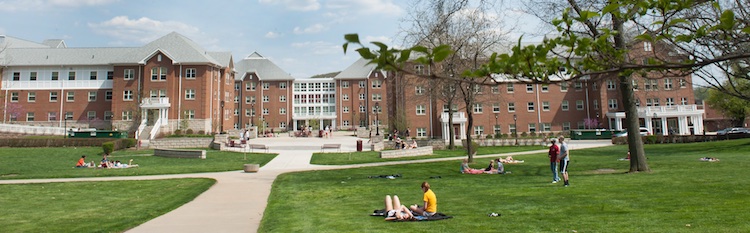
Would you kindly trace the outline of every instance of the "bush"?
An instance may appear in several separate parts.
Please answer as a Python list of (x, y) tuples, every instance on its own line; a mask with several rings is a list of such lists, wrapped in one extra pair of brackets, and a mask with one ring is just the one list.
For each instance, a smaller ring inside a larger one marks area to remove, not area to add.
[(205, 133), (205, 131), (204, 130), (200, 130), (199, 132), (198, 130), (198, 134), (204, 135)]
[(124, 148), (130, 148), (136, 146), (137, 142), (137, 140), (133, 138), (125, 138), (127, 139), (122, 139), (124, 143)]
[(104, 154), (111, 154), (114, 150), (115, 147), (114, 142), (104, 142), (106, 143), (102, 143), (102, 146)]
[(186, 132), (186, 134), (194, 134), (194, 130), (192, 129), (187, 129)]
[(174, 131), (174, 135), (181, 135), (182, 134), (182, 130), (178, 129)]
[(656, 135), (649, 135), (644, 137), (644, 143), (649, 144), (655, 144), (657, 142), (658, 138), (658, 136)]
[(526, 137), (529, 135), (525, 132), (522, 132), (520, 135), (520, 137)]

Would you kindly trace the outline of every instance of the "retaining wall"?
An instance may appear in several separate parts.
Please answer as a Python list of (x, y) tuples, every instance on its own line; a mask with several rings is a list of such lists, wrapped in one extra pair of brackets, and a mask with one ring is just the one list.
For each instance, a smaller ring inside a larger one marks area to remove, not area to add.
[(426, 146), (422, 147), (418, 147), (413, 149), (405, 149), (391, 150), (381, 151), (380, 153), (380, 157), (383, 158), (393, 158), (408, 157), (426, 155), (431, 155), (433, 154), (433, 150), (432, 146)]
[(154, 156), (173, 158), (196, 158), (205, 159), (206, 157), (206, 151), (204, 150), (185, 150), (165, 149), (155, 149), (154, 152)]
[(213, 143), (214, 138), (210, 138), (166, 138), (151, 140), (148, 147), (156, 149), (173, 148), (204, 148), (211, 147), (212, 141)]

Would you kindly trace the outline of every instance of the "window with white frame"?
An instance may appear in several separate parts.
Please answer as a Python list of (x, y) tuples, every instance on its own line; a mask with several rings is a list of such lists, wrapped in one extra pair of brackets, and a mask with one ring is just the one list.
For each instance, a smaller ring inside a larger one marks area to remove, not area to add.
[(582, 82), (578, 81), (576, 81), (575, 83), (574, 81), (574, 86), (575, 90), (582, 90)]
[(32, 81), (36, 81), (37, 79), (37, 72), (32, 72), (34, 71), (30, 72), (30, 75), (29, 80)]
[(653, 101), (653, 106), (660, 106), (660, 105), (659, 101), (660, 102), (659, 98), (654, 98)]
[(372, 94), (372, 101), (381, 101), (382, 99), (382, 95), (380, 94)]
[(347, 94), (342, 94), (342, 98), (344, 101), (348, 101), (349, 99), (349, 95)]
[(27, 97), (27, 101), (30, 102), (35, 102), (36, 98), (36, 93), (34, 92), (28, 92)]
[(196, 93), (195, 89), (186, 89), (185, 92), (185, 99), (188, 100), (194, 100), (196, 97)]
[(237, 95), (235, 96), (234, 97), (234, 103), (239, 103), (240, 101), (240, 97), (241, 96)]
[(268, 108), (263, 108), (262, 110), (262, 114), (265, 115), (269, 115), (270, 112)]
[(568, 88), (568, 84), (569, 86), (568, 82), (561, 82), (560, 84), (560, 88), (561, 92), (567, 92)]
[[(121, 115), (123, 121), (132, 121), (133, 119), (133, 112), (131, 111), (123, 111)], [(70, 117), (72, 120), (72, 114), (71, 112)], [(66, 112), (66, 116), (67, 118), (67, 114)]]
[(359, 88), (365, 88), (366, 86), (366, 81), (359, 81), (358, 84)]
[(124, 80), (133, 80), (134, 78), (134, 69), (124, 69), (123, 72), (123, 76)]
[(52, 92), (50, 92), (49, 101), (50, 102), (57, 102), (58, 100), (58, 92), (54, 91)]
[(584, 101), (582, 100), (577, 100), (576, 103), (576, 109), (579, 110), (583, 110), (584, 108)]
[(667, 98), (666, 99), (666, 106), (673, 106), (675, 105), (674, 100), (674, 98), (669, 97)]
[(508, 106), (508, 112), (515, 112), (515, 103), (513, 102), (509, 102), (507, 106)]
[(234, 110), (234, 114), (235, 116), (239, 116), (240, 112), (240, 109), (239, 108), (235, 108)]
[(651, 98), (647, 98), (646, 101), (646, 106), (653, 106), (653, 100)]
[(474, 135), (484, 135), (484, 126), (474, 126)]
[(362, 94), (359, 94), (359, 100), (365, 100), (366, 97), (364, 93), (360, 93)]
[(514, 133), (518, 132), (516, 130), (516, 125), (514, 124), (509, 124), (509, 131), (510, 133)]
[(513, 83), (509, 83), (507, 84), (506, 85), (506, 89), (507, 93), (514, 93), (514, 87)]
[(681, 99), (681, 103), (679, 104), (683, 105), (687, 105), (688, 103), (688, 98), (682, 97)]
[(616, 90), (616, 82), (613, 80), (607, 80), (607, 90)]
[(658, 90), (658, 80), (654, 79), (649, 79), (651, 80), (645, 80), (645, 90), (650, 91), (654, 91)]
[(423, 138), (427, 137), (426, 130), (426, 128), (419, 128), (415, 129), (417, 130), (417, 137), (419, 138)]
[(287, 100), (286, 96), (284, 95), (280, 95), (279, 98), (279, 102), (286, 102)]
[(113, 98), (113, 92), (111, 90), (107, 90), (106, 92), (105, 90), (105, 101), (111, 101)]
[(32, 122), (30, 121), (35, 121), (35, 116), (34, 112), (27, 112), (26, 117), (26, 121)]
[(491, 93), (495, 94), (499, 93), (499, 86), (497, 85), (493, 86), (491, 86)]
[(382, 107), (380, 107), (372, 106), (371, 112), (374, 113), (382, 113)]
[(592, 88), (593, 90), (597, 90), (598, 89), (598, 85), (596, 81), (593, 81), (592, 84)]
[(637, 80), (633, 79), (635, 80), (632, 80), (632, 89), (635, 91), (637, 91), (639, 87), (638, 88), (638, 84), (639, 84)]
[(97, 71), (91, 71), (90, 74), (90, 80), (97, 80)]
[(679, 79), (679, 84), (680, 88), (686, 88), (687, 86), (687, 84), (686, 79), (682, 78), (683, 79)]
[(541, 91), (544, 92), (548, 92), (549, 90), (549, 84), (541, 84)]
[(635, 103), (636, 107), (640, 107), (641, 106), (641, 102), (640, 99), (636, 98), (635, 99)]
[(74, 71), (69, 71), (68, 74), (68, 80), (75, 80), (76, 78), (76, 72)]
[(423, 95), (425, 92), (425, 88), (422, 86), (417, 86), (416, 85), (415, 90), (416, 95)]
[(55, 71), (51, 72), (51, 79), (52, 81), (56, 81), (59, 80), (59, 73), (58, 71)]
[(187, 119), (192, 120), (190, 119), (195, 119), (195, 110), (185, 110), (184, 113), (184, 118)]
[(343, 122), (343, 126), (347, 126), (346, 127), (350, 126), (350, 122), (348, 120), (344, 120)]
[(131, 90), (124, 90), (123, 93), (123, 100), (126, 101), (132, 101), (133, 99), (133, 91)]
[(151, 70), (151, 80), (154, 81), (166, 81), (168, 70), (166, 67), (153, 67)]
[(569, 131), (570, 129), (570, 122), (563, 122), (562, 125), (562, 130), (565, 131)]
[(473, 104), (473, 112), (476, 113), (482, 113), (483, 111), (483, 105), (480, 103), (477, 103)]
[(349, 88), (349, 82), (347, 81), (341, 81), (341, 87), (344, 88)]
[(349, 113), (350, 109), (349, 111), (349, 106), (343, 106), (342, 109), (343, 113)]
[(550, 102), (548, 101), (543, 101), (542, 104), (543, 111), (550, 111)]
[(185, 73), (185, 78), (188, 79), (195, 79), (197, 74), (196, 68), (186, 68)]
[(533, 84), (526, 84), (526, 90), (527, 94), (529, 92), (533, 92)]
[(664, 80), (664, 89), (667, 90), (671, 90), (672, 88), (672, 79), (667, 78), (665, 79)]
[[(279, 84), (278, 82), (279, 89), (286, 89), (287, 87), (287, 83), (285, 82), (280, 82)], [(281, 122), (284, 123), (286, 122)]]
[(581, 121), (577, 122), (577, 129), (585, 129), (585, 123), (584, 121)]
[[(448, 106), (449, 105), (445, 104), (443, 106), (443, 112), (449, 112)], [(452, 112), (457, 112), (458, 110), (458, 106), (454, 104), (452, 107)]]
[(91, 102), (92, 102), (96, 101), (97, 97), (97, 92), (95, 91), (91, 91), (89, 92), (88, 93), (88, 101)]
[(547, 132), (551, 131), (551, 123), (542, 123), (542, 130), (543, 132)]
[(263, 82), (262, 85), (262, 89), (265, 90), (269, 90), (270, 86), (270, 83), (267, 82)]
[(482, 86), (478, 84), (474, 84), (473, 87), (473, 92), (477, 94), (481, 94), (483, 89), (483, 87)]
[(492, 108), (493, 113), (499, 113), (500, 111), (500, 103), (493, 103)]
[(494, 135), (498, 135), (502, 133), (501, 127), (502, 129), (501, 125), (497, 124), (499, 125), (494, 125), (493, 128)]
[(96, 111), (88, 111), (87, 114), (87, 118), (88, 120), (92, 120), (96, 119)]
[(561, 103), (561, 110), (564, 111), (568, 111), (569, 109), (569, 101), (567, 100), (563, 100)]
[(372, 80), (371, 85), (371, 86), (373, 89), (377, 89), (381, 88), (382, 85), (381, 80)]
[(532, 112), (535, 110), (535, 103), (533, 102), (527, 102), (527, 111)]
[(618, 109), (618, 104), (617, 99), (609, 99), (608, 102), (608, 108), (610, 109), (614, 109), (612, 110)]
[(73, 120), (73, 112), (65, 112), (64, 119), (67, 120)]
[(359, 106), (360, 113), (362, 113), (366, 112), (366, 107), (362, 105)]
[(643, 43), (644, 51), (649, 52), (653, 50), (651, 42), (645, 41)]
[(18, 102), (19, 100), (19, 93), (17, 92), (11, 92), (11, 102)]
[(279, 127), (282, 128), (282, 129), (287, 127), (286, 122), (282, 121), (283, 122), (279, 122)]
[(11, 80), (16, 81), (20, 81), (20, 74), (21, 76), (20, 72), (14, 72), (13, 75), (13, 79)]
[(529, 132), (536, 132), (536, 124), (534, 123), (529, 123), (528, 126)]
[(425, 105), (417, 105), (416, 108), (416, 115), (425, 115), (426, 113), (426, 109)]
[(283, 108), (279, 108), (279, 114), (282, 115), (286, 115), (286, 108), (281, 107)]
[(422, 65), (416, 65), (414, 66), (415, 74), (419, 75), (423, 74), (424, 70), (424, 66)]
[(68, 91), (66, 95), (66, 101), (69, 102), (74, 102), (75, 100), (75, 92), (71, 91)]
[(599, 101), (597, 100), (593, 100), (593, 107), (595, 110), (599, 109)]
[(270, 97), (268, 95), (264, 95), (262, 98), (262, 102), (268, 102), (270, 101)]
[(57, 119), (57, 112), (48, 112), (48, 118), (47, 116), (48, 121), (56, 121)]

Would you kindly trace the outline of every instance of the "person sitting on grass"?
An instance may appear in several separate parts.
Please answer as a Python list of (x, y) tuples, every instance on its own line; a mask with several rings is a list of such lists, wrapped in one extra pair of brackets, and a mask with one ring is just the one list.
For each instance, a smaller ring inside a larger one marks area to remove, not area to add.
[(390, 195), (385, 196), (385, 206), (386, 216), (385, 221), (402, 220), (410, 220), (414, 219), (414, 216), (408, 208), (400, 203), (398, 196), (394, 195), (392, 199)]
[(418, 147), (418, 145), (415, 139), (412, 139), (412, 144), (411, 142), (410, 148), (414, 149)]
[(464, 174), (482, 174), (486, 171), (479, 169), (474, 169), (470, 167), (469, 167), (467, 159), (463, 159), (463, 161), (461, 165), (461, 169), (460, 172)]
[(84, 154), (78, 161), (76, 165), (77, 168), (83, 168), (88, 167), (89, 164), (85, 162), (85, 160), (86, 156)]
[(720, 161), (719, 160), (719, 159), (712, 157), (704, 157), (700, 158), (701, 161), (714, 162)]
[[(498, 158), (494, 160), (495, 164), (495, 165), (494, 169), (490, 171), (492, 174), (506, 174), (503, 163), (501, 162), (502, 158)], [(507, 173), (511, 173), (509, 172), (507, 172)]]

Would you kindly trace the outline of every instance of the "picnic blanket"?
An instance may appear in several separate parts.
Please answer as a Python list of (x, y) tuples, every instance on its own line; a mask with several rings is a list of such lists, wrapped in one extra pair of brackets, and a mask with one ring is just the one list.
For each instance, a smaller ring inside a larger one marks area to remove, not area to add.
[[(424, 216), (416, 216), (416, 214), (414, 219), (396, 220), (392, 220), (395, 221), (400, 221), (398, 222), (405, 221), (432, 221), (448, 219), (453, 218), (452, 216), (446, 215), (440, 212), (438, 212), (433, 215), (428, 217)], [(383, 208), (378, 210), (374, 210), (371, 216), (386, 217), (386, 212)]]

